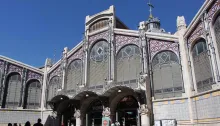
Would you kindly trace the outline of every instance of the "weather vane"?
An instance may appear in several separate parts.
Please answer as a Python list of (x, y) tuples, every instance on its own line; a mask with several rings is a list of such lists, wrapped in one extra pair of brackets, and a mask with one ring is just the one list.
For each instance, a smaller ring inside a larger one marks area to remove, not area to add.
[(153, 8), (155, 7), (151, 4), (151, 0), (149, 0), (149, 1), (148, 5), (150, 9), (149, 12), (150, 10), (150, 14), (149, 18), (153, 18), (152, 12), (152, 8)]

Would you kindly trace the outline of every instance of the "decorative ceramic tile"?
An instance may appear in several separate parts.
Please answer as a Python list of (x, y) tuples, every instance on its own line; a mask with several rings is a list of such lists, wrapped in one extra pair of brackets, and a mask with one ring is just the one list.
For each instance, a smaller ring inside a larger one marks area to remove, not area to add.
[(179, 57), (179, 52), (178, 43), (174, 42), (170, 42), (161, 40), (156, 40), (152, 39), (151, 41), (150, 39), (150, 45), (151, 59), (159, 52), (165, 50), (169, 50), (173, 52)]
[(81, 48), (75, 52), (69, 57), (68, 58), (68, 65), (66, 66), (70, 66), (69, 65), (73, 60), (78, 59), (82, 59), (83, 55), (83, 48)]
[(89, 45), (92, 46), (94, 42), (99, 41), (97, 40), (105, 39), (107, 42), (109, 38), (109, 31), (105, 31), (91, 36), (89, 36)]
[(189, 37), (188, 41), (188, 45), (191, 46), (192, 42), (194, 42), (199, 36), (200, 38), (201, 34), (202, 36), (205, 31), (203, 25), (203, 24), (201, 21), (196, 28)]
[(42, 84), (43, 80), (43, 75), (40, 74), (32, 71), (28, 71), (27, 78), (27, 80), (36, 79), (40, 81)]
[(2, 60), (0, 60), (0, 70), (3, 70), (4, 68), (4, 61)]
[(138, 46), (139, 46), (139, 38), (137, 37), (124, 35), (120, 35), (116, 34), (115, 36), (116, 44), (116, 53), (124, 46), (128, 44), (134, 44)]
[(62, 73), (61, 66), (60, 65), (52, 71), (49, 75), (49, 81), (52, 77), (56, 76), (58, 76), (62, 75)]
[(212, 21), (214, 16), (216, 13), (216, 11), (217, 13), (220, 8), (220, 0), (217, 0), (213, 5), (211, 8), (210, 10), (209, 8), (208, 15), (208, 21), (211, 22)]
[(7, 73), (18, 72), (21, 76), (22, 74), (22, 67), (17, 66), (12, 64), (9, 64), (9, 68)]

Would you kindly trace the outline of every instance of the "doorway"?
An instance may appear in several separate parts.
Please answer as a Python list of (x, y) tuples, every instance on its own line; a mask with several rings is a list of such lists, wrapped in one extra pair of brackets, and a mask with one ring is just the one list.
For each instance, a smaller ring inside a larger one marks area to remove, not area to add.
[(140, 118), (139, 119), (138, 108), (138, 103), (136, 99), (132, 96), (127, 96), (123, 98), (122, 98), (119, 102), (117, 106), (116, 113), (116, 121), (120, 123), (120, 126), (139, 126)]
[(102, 116), (103, 106), (100, 100), (97, 100), (93, 101), (90, 105), (90, 106), (87, 111), (86, 118), (86, 126), (102, 126)]

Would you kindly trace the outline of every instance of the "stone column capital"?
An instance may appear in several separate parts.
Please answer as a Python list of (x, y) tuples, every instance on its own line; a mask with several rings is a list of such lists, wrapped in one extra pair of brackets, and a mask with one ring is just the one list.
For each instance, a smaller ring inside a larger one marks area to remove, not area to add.
[(76, 118), (80, 118), (81, 114), (80, 110), (75, 110), (74, 117)]
[(111, 114), (110, 109), (109, 107), (106, 107), (104, 108), (102, 113), (103, 117), (110, 117)]
[(141, 105), (139, 110), (141, 115), (149, 115), (150, 113), (150, 112), (147, 105), (146, 104), (142, 104), (144, 105)]

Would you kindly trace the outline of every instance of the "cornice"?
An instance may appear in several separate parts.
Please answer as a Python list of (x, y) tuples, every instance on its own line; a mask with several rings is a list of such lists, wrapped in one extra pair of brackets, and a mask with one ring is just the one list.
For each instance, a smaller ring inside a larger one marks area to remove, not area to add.
[(195, 16), (187, 28), (186, 33), (185, 31), (184, 37), (190, 36), (189, 35), (197, 24), (199, 22), (200, 18), (205, 10), (216, 0), (206, 0)]
[(114, 33), (116, 34), (120, 34), (132, 36), (137, 36), (138, 38), (139, 34), (137, 30), (121, 29), (115, 28), (114, 29)]
[(33, 71), (37, 73), (43, 74), (43, 70), (37, 68), (23, 63), (19, 61), (15, 60), (12, 59), (4, 56), (0, 55), (0, 59), (8, 62), (22, 67)]
[(174, 35), (161, 33), (149, 32), (145, 32), (147, 38), (151, 38), (155, 39), (164, 40), (178, 42), (178, 36)]

